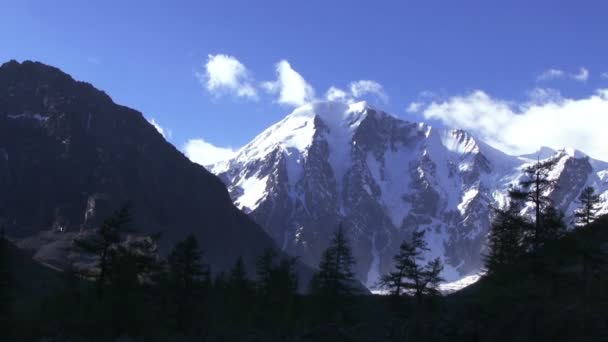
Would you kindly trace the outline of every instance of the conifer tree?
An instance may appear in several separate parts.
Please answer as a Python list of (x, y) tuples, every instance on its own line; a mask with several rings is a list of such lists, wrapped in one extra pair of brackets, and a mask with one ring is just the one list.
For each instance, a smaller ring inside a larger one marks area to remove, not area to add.
[(259, 292), (262, 297), (268, 296), (272, 294), (272, 287), (273, 275), (275, 259), (277, 255), (275, 251), (271, 248), (266, 248), (263, 253), (258, 259), (256, 265), (256, 269), (258, 280), (257, 288)]
[(239, 325), (248, 323), (250, 319), (251, 309), (253, 302), (254, 292), (253, 285), (249, 278), (248, 278), (243, 258), (239, 257), (236, 261), (234, 266), (229, 274), (226, 293), (227, 295), (228, 312), (235, 324)]
[(578, 198), (577, 202), (581, 205), (575, 212), (574, 216), (575, 218), (575, 225), (578, 227), (583, 227), (587, 226), (597, 218), (597, 214), (599, 210), (598, 206), (601, 202), (600, 196), (596, 193), (594, 187), (585, 187)]
[(176, 306), (176, 316), (177, 326), (179, 330), (184, 330), (190, 327), (194, 314), (194, 308), (199, 301), (203, 294), (204, 286), (208, 281), (209, 277), (209, 268), (202, 261), (203, 254), (199, 247), (198, 241), (193, 235), (189, 235), (186, 239), (177, 243), (174, 247), (168, 258), (170, 287)]
[(523, 179), (519, 181), (519, 187), (510, 189), (509, 193), (511, 198), (516, 201), (522, 201), (532, 203), (534, 211), (534, 217), (535, 219), (532, 231), (531, 229), (532, 241), (531, 246), (533, 251), (537, 251), (542, 243), (542, 230), (543, 226), (542, 221), (542, 213), (547, 207), (551, 206), (552, 202), (547, 193), (556, 186), (556, 181), (549, 178), (550, 172), (559, 160), (554, 158), (542, 161), (538, 161), (534, 164), (524, 168), (524, 175)]
[(355, 264), (355, 261), (347, 239), (341, 224), (338, 229), (334, 234), (329, 246), (323, 253), (319, 266), (319, 270), (313, 277), (311, 284), (311, 292), (316, 295), (337, 300), (352, 295), (354, 290), (353, 285), (355, 282), (353, 269)]
[(489, 275), (494, 276), (503, 274), (519, 261), (526, 251), (524, 243), (524, 236), (530, 224), (520, 215), (518, 206), (514, 203), (506, 209), (493, 208), (494, 217), (491, 226), (488, 241), (489, 254), (485, 258), (485, 266)]
[(546, 242), (555, 241), (561, 238), (566, 234), (567, 230), (567, 226), (564, 219), (564, 214), (553, 206), (548, 206), (541, 214), (541, 219), (542, 227), (540, 231), (541, 235), (541, 241)]
[(74, 240), (75, 246), (84, 252), (92, 254), (97, 257), (96, 274), (86, 274), (86, 276), (95, 278), (97, 296), (101, 298), (107, 282), (107, 274), (111, 256), (114, 252), (111, 250), (121, 242), (121, 234), (125, 230), (125, 226), (130, 220), (130, 206), (124, 206), (110, 217), (106, 219), (93, 235), (78, 238)]
[(430, 261), (425, 265), (420, 264), (424, 261), (424, 253), (429, 250), (427, 242), (424, 238), (425, 231), (423, 230), (413, 232), (411, 241), (402, 241), (399, 253), (394, 257), (395, 265), (395, 270), (386, 274), (381, 277), (380, 284), (394, 295), (399, 296), (408, 293), (414, 294), (420, 304), (424, 295), (436, 295), (439, 283), (443, 280), (440, 276), (443, 266), (439, 258)]
[(229, 286), (233, 291), (240, 292), (246, 292), (250, 290), (251, 284), (247, 276), (244, 261), (242, 257), (238, 257), (232, 270), (230, 273), (229, 282)]
[(277, 255), (272, 248), (267, 248), (257, 261), (257, 272), (258, 278), (257, 285), (258, 295), (261, 302), (261, 312), (266, 322), (275, 327), (286, 323), (293, 319), (296, 296), (298, 288), (298, 280), (294, 269), (297, 258), (284, 258), (276, 262)]
[(146, 298), (146, 285), (151, 284), (154, 274), (160, 270), (156, 241), (149, 237), (139, 237), (135, 238), (129, 238), (110, 249), (108, 253), (108, 260), (106, 272), (106, 292), (103, 298), (103, 304), (107, 306), (115, 335), (119, 334), (138, 331), (145, 328), (140, 323), (139, 316), (143, 313), (139, 311)]

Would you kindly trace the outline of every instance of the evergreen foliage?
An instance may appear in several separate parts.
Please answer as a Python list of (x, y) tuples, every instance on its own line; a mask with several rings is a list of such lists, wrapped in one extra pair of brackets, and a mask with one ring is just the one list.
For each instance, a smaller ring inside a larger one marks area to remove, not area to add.
[(353, 285), (355, 281), (353, 268), (355, 264), (354, 258), (341, 224), (333, 236), (329, 246), (323, 253), (319, 266), (319, 270), (315, 275), (311, 283), (311, 287), (312, 293), (323, 297), (336, 298), (342, 298), (347, 297), (353, 294)]
[(320, 317), (326, 320), (343, 320), (347, 316), (349, 309), (349, 301), (355, 292), (354, 285), (356, 283), (354, 271), (355, 261), (344, 231), (341, 224), (334, 233), (329, 246), (323, 253), (319, 266), (319, 270), (313, 277), (310, 284), (310, 291), (312, 295), (316, 297), (319, 303)]
[(395, 270), (381, 276), (380, 285), (389, 290), (392, 295), (396, 296), (400, 296), (404, 294), (413, 294), (420, 303), (424, 295), (438, 295), (438, 284), (443, 280), (440, 276), (443, 266), (439, 258), (430, 261), (425, 265), (421, 264), (424, 259), (424, 253), (429, 251), (428, 244), (424, 238), (425, 230), (413, 231), (411, 241), (403, 241), (400, 247), (399, 253), (394, 257), (395, 265)]
[(532, 204), (534, 211), (534, 223), (530, 232), (532, 241), (531, 245), (532, 251), (537, 251), (541, 245), (543, 236), (542, 228), (545, 227), (542, 222), (543, 218), (542, 214), (544, 210), (552, 205), (552, 201), (548, 195), (549, 191), (556, 186), (556, 181), (549, 178), (550, 172), (558, 161), (558, 159), (547, 159), (549, 160), (540, 161), (523, 169), (524, 176), (519, 182), (519, 186), (510, 189), (509, 194), (513, 201), (519, 201), (528, 202)]
[(196, 313), (195, 303), (200, 302), (209, 285), (210, 280), (209, 267), (202, 262), (203, 253), (200, 249), (197, 239), (193, 235), (189, 235), (186, 239), (177, 243), (168, 257), (169, 285), (170, 283), (169, 291), (175, 305), (175, 316), (177, 329), (181, 331), (190, 329), (192, 325), (192, 320)]
[(575, 225), (578, 227), (584, 227), (588, 225), (592, 222), (597, 219), (597, 214), (599, 210), (598, 206), (601, 202), (600, 196), (596, 193), (594, 187), (585, 187), (578, 198), (578, 202), (580, 206), (575, 212), (574, 216), (575, 218)]
[(97, 296), (102, 298), (108, 278), (108, 269), (112, 256), (118, 256), (117, 252), (112, 250), (121, 242), (121, 233), (125, 231), (125, 226), (130, 220), (130, 210), (129, 206), (124, 206), (110, 217), (106, 219), (93, 235), (77, 238), (74, 242), (75, 246), (82, 251), (93, 255), (97, 257), (96, 266), (94, 269), (85, 270), (85, 276), (95, 279)]

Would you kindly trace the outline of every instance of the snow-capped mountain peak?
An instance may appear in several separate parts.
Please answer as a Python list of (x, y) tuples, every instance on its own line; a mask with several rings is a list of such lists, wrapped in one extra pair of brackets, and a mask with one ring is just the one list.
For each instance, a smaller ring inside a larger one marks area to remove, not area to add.
[(450, 282), (478, 272), (482, 265), (482, 254), (489, 225), (489, 206), (507, 204), (507, 188), (521, 177), (524, 166), (537, 160), (537, 156), (560, 159), (552, 173), (559, 185), (552, 194), (558, 206), (568, 214), (574, 210), (576, 198), (584, 186), (593, 185), (608, 197), (608, 167), (605, 163), (593, 160), (574, 150), (553, 151), (545, 148), (533, 156), (510, 156), (490, 146), (463, 130), (436, 128), (424, 123), (412, 123), (378, 110), (365, 103), (316, 102), (297, 108), (282, 120), (267, 129), (239, 151), (234, 158), (213, 168), (227, 185), (234, 203), (261, 224), (283, 249), (314, 266), (338, 224), (342, 223), (349, 233), (357, 263), (357, 275), (372, 288), (380, 276), (392, 266), (392, 257), (397, 251), (401, 242), (416, 229), (424, 229), (431, 250), (426, 258), (439, 257), (445, 262), (443, 277)]

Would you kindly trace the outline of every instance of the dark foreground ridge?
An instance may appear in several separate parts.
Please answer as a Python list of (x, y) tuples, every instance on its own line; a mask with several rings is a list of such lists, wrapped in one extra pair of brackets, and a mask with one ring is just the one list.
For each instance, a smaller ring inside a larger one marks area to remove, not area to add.
[(37, 259), (63, 268), (65, 257), (62, 247), (77, 232), (95, 227), (112, 212), (128, 202), (133, 208), (133, 225), (143, 234), (162, 234), (159, 244), (163, 255), (178, 241), (190, 234), (195, 234), (214, 270), (228, 270), (240, 255), (251, 268), (255, 259), (267, 247), (274, 248), (274, 244), (258, 225), (234, 207), (222, 182), (202, 167), (189, 161), (183, 154), (165, 140), (140, 112), (114, 103), (110, 97), (87, 83), (77, 81), (58, 69), (41, 63), (26, 61), (22, 63), (11, 61), (0, 66), (0, 223), (5, 227), (7, 236), (20, 240), (17, 244), (31, 251)]

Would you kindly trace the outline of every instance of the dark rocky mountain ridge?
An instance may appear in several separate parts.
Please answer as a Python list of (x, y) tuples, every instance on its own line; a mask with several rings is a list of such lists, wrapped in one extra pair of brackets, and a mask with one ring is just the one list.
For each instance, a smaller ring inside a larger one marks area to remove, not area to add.
[(164, 254), (176, 242), (191, 233), (195, 234), (214, 270), (227, 270), (241, 254), (250, 266), (264, 249), (276, 246), (260, 227), (234, 206), (223, 183), (202, 167), (189, 161), (183, 154), (165, 140), (140, 112), (114, 103), (108, 95), (87, 83), (77, 81), (57, 68), (30, 61), (21, 62), (11, 61), (0, 66), (0, 222), (5, 228), (8, 237), (34, 253), (34, 257), (57, 266), (75, 234), (94, 227), (112, 212), (128, 202), (133, 206), (133, 227), (143, 234), (162, 233), (160, 248)]

